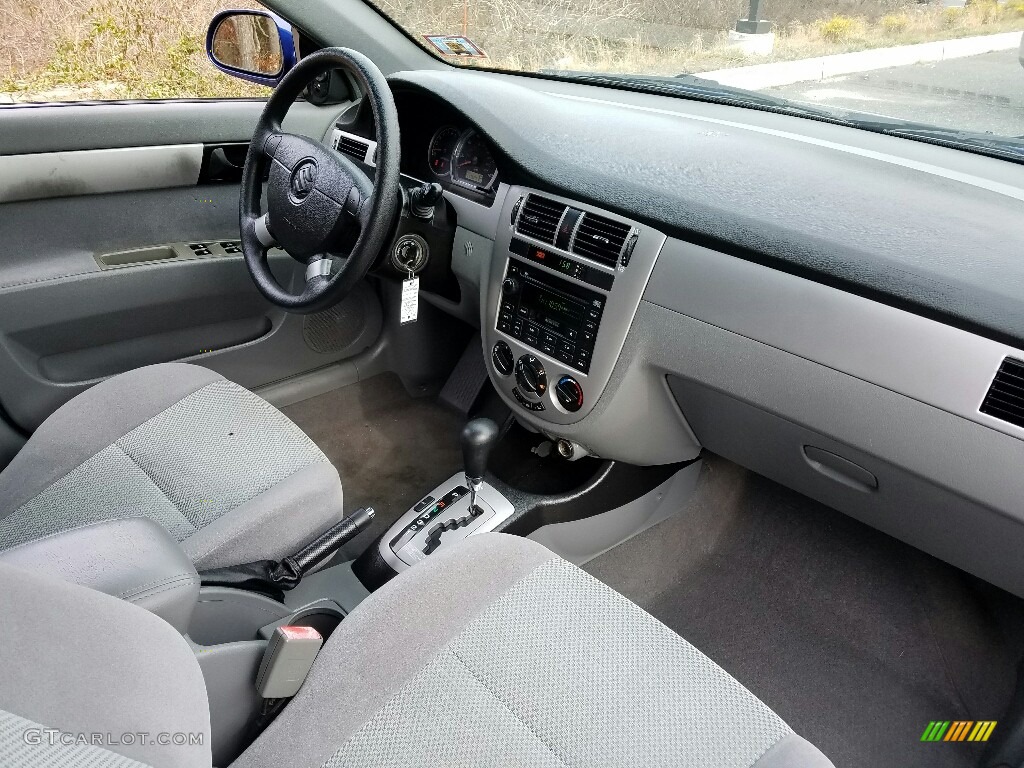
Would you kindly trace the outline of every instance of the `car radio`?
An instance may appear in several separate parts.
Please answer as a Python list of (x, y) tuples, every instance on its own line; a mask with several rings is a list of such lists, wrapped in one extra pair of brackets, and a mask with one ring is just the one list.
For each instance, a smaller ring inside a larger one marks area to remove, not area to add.
[(502, 286), (501, 301), (496, 328), (523, 343), (584, 373), (588, 373), (605, 302), (605, 296), (544, 272), (516, 259), (510, 259)]

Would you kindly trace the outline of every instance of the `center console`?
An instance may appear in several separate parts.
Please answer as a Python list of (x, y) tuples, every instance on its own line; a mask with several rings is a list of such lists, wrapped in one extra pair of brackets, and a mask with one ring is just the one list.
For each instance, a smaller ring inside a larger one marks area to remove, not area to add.
[(488, 483), (481, 483), (475, 505), (471, 505), (469, 485), (463, 473), (458, 473), (436, 487), (399, 519), (378, 543), (380, 556), (394, 572), (398, 573), (424, 559), (443, 546), (447, 546), (470, 535), (494, 531), (514, 513), (514, 505)]
[(520, 418), (539, 427), (580, 422), (591, 410), (607, 385), (665, 236), (638, 223), (583, 204), (521, 187), (510, 188), (500, 220), (496, 246), (484, 292), (482, 311), (485, 352), (492, 382)]
[(489, 455), (499, 438), (499, 426), (488, 418), (478, 418), (467, 423), (460, 435), (465, 471), (453, 476), (433, 490), (404, 514), (378, 541), (377, 550), (380, 558), (394, 573), (398, 573), (424, 559), (442, 547), (450, 545), (470, 535), (496, 530), (514, 513), (515, 507), (507, 498), (484, 480)]

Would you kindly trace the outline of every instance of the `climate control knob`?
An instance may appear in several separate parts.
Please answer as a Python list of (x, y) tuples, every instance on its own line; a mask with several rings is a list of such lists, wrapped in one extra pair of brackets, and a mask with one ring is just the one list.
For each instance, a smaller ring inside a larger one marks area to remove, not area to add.
[(547, 385), (546, 373), (540, 361), (534, 355), (523, 355), (518, 360), (515, 368), (516, 380), (519, 386), (524, 391), (542, 397), (546, 391)]
[(508, 344), (503, 341), (498, 341), (494, 346), (492, 350), (492, 362), (495, 368), (502, 376), (509, 376), (513, 371), (515, 360), (513, 353)]
[(555, 396), (559, 404), (566, 410), (570, 412), (576, 412), (582, 407), (584, 400), (584, 395), (582, 385), (571, 376), (566, 375), (561, 377), (555, 385)]
[(516, 278), (509, 276), (503, 280), (502, 287), (503, 296), (513, 296), (519, 292), (519, 283)]

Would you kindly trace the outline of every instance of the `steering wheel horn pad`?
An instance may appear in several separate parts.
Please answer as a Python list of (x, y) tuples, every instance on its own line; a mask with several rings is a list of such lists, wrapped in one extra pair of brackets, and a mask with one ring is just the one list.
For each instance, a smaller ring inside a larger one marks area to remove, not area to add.
[[(294, 313), (306, 314), (322, 311), (340, 302), (363, 277), (391, 241), (400, 203), (400, 143), (397, 111), (387, 79), (367, 57), (350, 49), (326, 48), (303, 58), (284, 78), (272, 94), (256, 126), (243, 169), (239, 208), (242, 255), (257, 288), (270, 302)], [(323, 143), (304, 136), (283, 132), (281, 126), (289, 108), (316, 75), (338, 69), (348, 72), (358, 84), (371, 108), (378, 147), (373, 180), (351, 159)], [(302, 291), (296, 294), (281, 286), (270, 269), (267, 252), (275, 243), (307, 267)], [(260, 211), (264, 172), (267, 179), (266, 216)], [(341, 268), (327, 269), (331, 260)]]
[(360, 227), (359, 212), (373, 193), (372, 185), (363, 172), (344, 156), (330, 151), (317, 142), (302, 136), (279, 134), (272, 137), (273, 146), (267, 190), (267, 204), (270, 226), (276, 241), (293, 257), (305, 263), (312, 257), (320, 258), (340, 241), (348, 231)]

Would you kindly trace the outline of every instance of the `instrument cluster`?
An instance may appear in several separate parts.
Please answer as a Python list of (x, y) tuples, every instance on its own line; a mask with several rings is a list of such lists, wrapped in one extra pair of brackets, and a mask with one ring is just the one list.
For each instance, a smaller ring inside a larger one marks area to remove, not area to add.
[(462, 128), (454, 124), (445, 124), (435, 130), (430, 140), (427, 151), (427, 166), (437, 181), (484, 195), (492, 195), (498, 184), (498, 167), (492, 151), (486, 139), (473, 128)]

